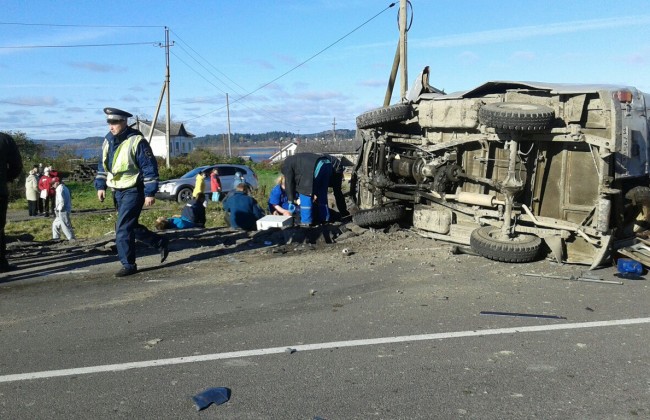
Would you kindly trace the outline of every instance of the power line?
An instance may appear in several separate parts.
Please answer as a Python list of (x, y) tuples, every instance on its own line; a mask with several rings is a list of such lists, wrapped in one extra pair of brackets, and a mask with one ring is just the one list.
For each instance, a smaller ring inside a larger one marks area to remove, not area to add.
[(157, 41), (150, 41), (148, 42), (122, 43), (100, 44), (89, 44), (67, 45), (43, 45), (21, 46), (0, 46), (0, 49), (26, 49), (49, 48), (66, 48), (89, 47), (100, 47), (121, 46), (144, 45), (151, 44), (154, 46), (158, 46), (160, 43)]
[(140, 28), (164, 28), (164, 25), (94, 25), (72, 24), (59, 24), (37, 23), (6, 22), (0, 22), (0, 25), (32, 26), (62, 27), (74, 27), (97, 28), (131, 28), (135, 29)]
[[(393, 2), (384, 9), (361, 24), (329, 45), (310, 57), (274, 79), (262, 85), (256, 89), (236, 99), (233, 103), (238, 102), (246, 98), (263, 89), (292, 72), (310, 61), (330, 48), (349, 36), (353, 33), (373, 20), (390, 8), (392, 8), (397, 3)], [(187, 120), (189, 121), (203, 117), (221, 109), (220, 108)]]

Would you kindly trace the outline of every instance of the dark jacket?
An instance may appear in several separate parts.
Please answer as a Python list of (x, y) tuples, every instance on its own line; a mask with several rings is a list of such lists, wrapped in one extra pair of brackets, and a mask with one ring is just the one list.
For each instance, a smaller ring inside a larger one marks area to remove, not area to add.
[(14, 180), (21, 174), (23, 166), (21, 157), (17, 146), (13, 138), (7, 134), (4, 133), (0, 133), (0, 196), (8, 196), (8, 190), (7, 183)]
[(285, 190), (288, 197), (294, 197), (296, 192), (305, 195), (313, 195), (313, 189), (314, 172), (318, 161), (326, 158), (322, 155), (311, 153), (299, 153), (287, 157), (282, 166), (282, 172), (285, 177)]
[(206, 217), (205, 208), (203, 202), (199, 202), (195, 199), (188, 202), (181, 212), (181, 217), (193, 223), (198, 226), (204, 226), (206, 221)]
[(249, 196), (245, 193), (241, 191), (234, 191), (223, 203), (223, 207), (225, 211), (230, 213), (230, 224), (232, 228), (240, 228), (246, 230), (256, 230), (256, 221), (264, 216), (264, 212), (255, 199)]

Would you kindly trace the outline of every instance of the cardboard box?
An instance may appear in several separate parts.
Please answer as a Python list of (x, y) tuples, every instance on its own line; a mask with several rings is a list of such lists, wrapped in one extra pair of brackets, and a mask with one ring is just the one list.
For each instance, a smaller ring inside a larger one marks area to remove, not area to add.
[(293, 225), (293, 216), (267, 215), (257, 221), (257, 230), (265, 230), (276, 227), (281, 228), (287, 227)]

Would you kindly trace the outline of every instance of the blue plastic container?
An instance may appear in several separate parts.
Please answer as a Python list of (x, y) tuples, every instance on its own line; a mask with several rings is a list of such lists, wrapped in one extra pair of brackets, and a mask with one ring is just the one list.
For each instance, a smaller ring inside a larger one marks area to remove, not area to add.
[(619, 258), (617, 262), (617, 268), (619, 273), (624, 274), (639, 274), (639, 275), (643, 273), (643, 268), (641, 263), (632, 259), (626, 258)]

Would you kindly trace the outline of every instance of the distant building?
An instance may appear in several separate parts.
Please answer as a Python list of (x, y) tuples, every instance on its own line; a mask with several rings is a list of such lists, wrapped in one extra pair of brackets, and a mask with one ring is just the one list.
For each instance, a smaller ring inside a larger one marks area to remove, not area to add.
[(292, 142), (284, 146), (277, 152), (272, 155), (268, 160), (272, 163), (278, 162), (283, 160), (287, 157), (295, 154), (297, 148), (299, 144)]
[[(171, 123), (170, 128), (170, 142), (171, 146), (170, 153), (170, 157), (177, 157), (191, 152), (194, 148), (193, 138), (196, 136), (187, 131), (182, 123)], [(166, 157), (167, 148), (166, 145), (166, 122), (160, 122), (155, 125), (153, 136), (150, 143), (155, 157)], [(142, 132), (144, 136), (148, 139), (151, 131), (151, 121), (141, 120), (137, 120), (132, 126), (136, 129)]]

